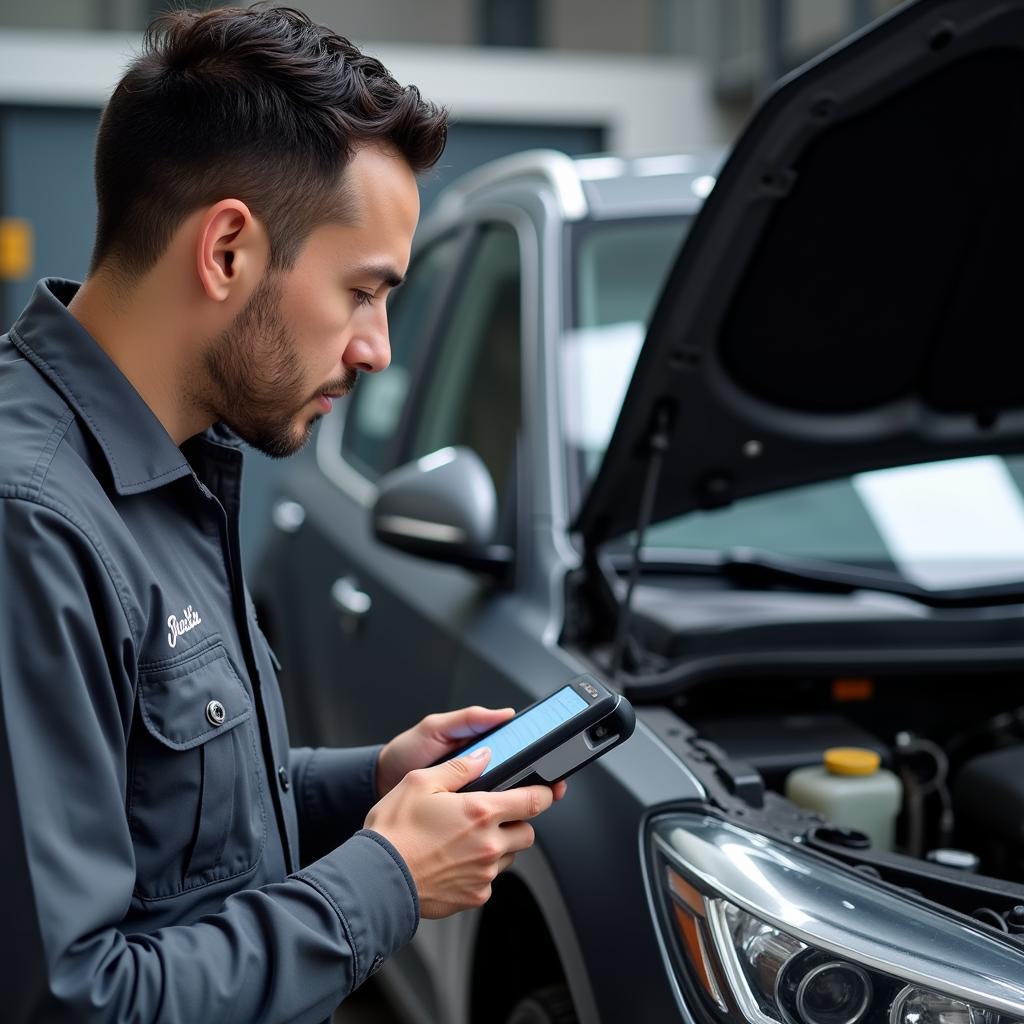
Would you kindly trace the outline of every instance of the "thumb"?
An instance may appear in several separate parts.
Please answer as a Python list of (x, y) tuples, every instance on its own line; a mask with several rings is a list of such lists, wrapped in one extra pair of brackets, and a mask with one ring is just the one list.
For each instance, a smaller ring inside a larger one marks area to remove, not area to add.
[(446, 742), (452, 742), (477, 736), (514, 717), (516, 711), (511, 708), (493, 709), (476, 706), (471, 706), (441, 716), (440, 721), (439, 738)]
[(481, 747), (464, 756), (451, 759), (429, 770), (436, 775), (432, 780), (441, 791), (455, 792), (476, 779), (482, 774), (490, 760), (491, 752), (490, 747)]

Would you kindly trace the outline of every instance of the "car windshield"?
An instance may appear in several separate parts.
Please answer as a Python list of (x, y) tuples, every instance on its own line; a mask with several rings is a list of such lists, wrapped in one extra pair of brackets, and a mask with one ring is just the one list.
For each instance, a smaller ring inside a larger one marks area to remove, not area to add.
[[(780, 555), (892, 568), (919, 585), (936, 589), (989, 584), (1024, 579), (1024, 457), (983, 456), (870, 472), (740, 500), (723, 509), (692, 513), (651, 526), (644, 540), (647, 548), (721, 550), (748, 547)], [(581, 500), (599, 465), (615, 425), (656, 301), (692, 218), (680, 217), (585, 223), (575, 227), (572, 308), (560, 355), (563, 430), (576, 500)]]

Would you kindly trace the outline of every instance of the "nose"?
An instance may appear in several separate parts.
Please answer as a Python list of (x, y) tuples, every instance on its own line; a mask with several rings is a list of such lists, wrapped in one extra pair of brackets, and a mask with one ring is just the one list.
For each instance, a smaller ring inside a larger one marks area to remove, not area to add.
[(364, 319), (352, 340), (346, 348), (343, 359), (346, 366), (364, 372), (373, 373), (386, 369), (391, 362), (391, 355), (386, 305), (382, 302), (379, 306), (371, 307), (373, 315)]

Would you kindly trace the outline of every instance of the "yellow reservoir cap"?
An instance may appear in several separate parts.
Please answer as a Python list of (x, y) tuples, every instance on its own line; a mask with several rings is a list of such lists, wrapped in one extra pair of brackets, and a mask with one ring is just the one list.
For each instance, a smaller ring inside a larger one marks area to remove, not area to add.
[(875, 774), (881, 765), (880, 755), (876, 752), (868, 749), (851, 747), (838, 747), (826, 750), (824, 754), (824, 763), (827, 770), (830, 774), (850, 776), (863, 776)]

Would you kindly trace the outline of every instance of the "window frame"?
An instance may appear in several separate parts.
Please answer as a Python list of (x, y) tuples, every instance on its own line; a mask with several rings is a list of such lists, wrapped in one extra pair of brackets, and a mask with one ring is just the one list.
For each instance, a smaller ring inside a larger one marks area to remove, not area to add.
[[(512, 519), (513, 527), (502, 541), (517, 550), (519, 545), (518, 526), (523, 506), (524, 431), (527, 398), (525, 364), (527, 336), (527, 264), (524, 257), (527, 250), (522, 221), (525, 217), (521, 210), (504, 208), (499, 213), (491, 206), (479, 212), (466, 226), (467, 236), (459, 276), (463, 278), (477, 254), (488, 231), (494, 228), (509, 230), (516, 241), (519, 272), (519, 310), (520, 328), (519, 349), (520, 403), (517, 436), (504, 494), (497, 494), (499, 530)], [(406, 403), (398, 431), (398, 467), (413, 460), (414, 441), (421, 423), (425, 404), (438, 368), (436, 357), (444, 347), (452, 313), (463, 295), (463, 291), (452, 289), (431, 340), (431, 345), (423, 364), (417, 364), (417, 377), (412, 400)], [(499, 481), (493, 481), (496, 491)]]
[[(411, 381), (419, 381), (428, 354), (433, 348), (445, 322), (444, 316), (457, 292), (456, 284), (472, 249), (470, 233), (464, 228), (455, 228), (439, 234), (419, 248), (410, 264), (409, 276), (414, 273), (417, 264), (431, 251), (450, 242), (454, 243), (453, 255), (446, 270), (441, 275), (439, 286), (424, 308), (423, 322), (424, 328), (420, 340), (407, 365)], [(386, 469), (379, 472), (359, 459), (354, 453), (345, 451), (346, 429), (341, 430), (339, 451), (342, 459), (365, 478), (372, 481), (403, 463), (401, 458), (403, 433), (408, 407), (417, 400), (418, 387), (410, 386), (410, 391), (403, 404), (396, 428), (384, 445)], [(348, 426), (348, 413), (355, 409), (360, 397), (358, 387), (351, 400), (347, 402), (345, 420)], [(400, 289), (396, 294), (396, 301), (401, 295)]]
[[(432, 305), (416, 359), (410, 365), (415, 383), (405, 404), (392, 443), (393, 469), (408, 463), (419, 412), (426, 395), (445, 323), (460, 293), (458, 287), (475, 252), (482, 232), (492, 225), (508, 226), (514, 233), (519, 247), (521, 323), (520, 368), (522, 379), (519, 437), (510, 476), (509, 492), (506, 497), (515, 525), (510, 537), (514, 551), (518, 551), (525, 538), (524, 513), (527, 507), (530, 463), (526, 408), (536, 391), (527, 374), (527, 367), (533, 363), (530, 347), (537, 345), (537, 318), (541, 301), (536, 282), (542, 239), (539, 228), (524, 208), (504, 198), (494, 199), (465, 214), (459, 224), (448, 221), (438, 231), (429, 233), (415, 249), (414, 260), (430, 246), (454, 234), (459, 238), (459, 250), (444, 283)], [(376, 478), (371, 479), (343, 457), (342, 445), (349, 400), (344, 400), (321, 424), (316, 445), (316, 459), (321, 472), (342, 492), (369, 510), (377, 497)]]
[[(414, 438), (421, 423), (426, 399), (437, 370), (436, 358), (416, 365), (417, 383), (412, 400), (406, 403), (396, 436), (399, 442), (398, 449), (399, 460), (395, 465), (402, 465), (411, 460)], [(520, 319), (520, 339), (519, 368), (522, 381), (523, 371), (523, 351), (522, 347), (523, 325), (523, 250), (521, 233), (510, 220), (496, 217), (488, 217), (474, 221), (468, 228), (467, 246), (463, 254), (465, 261), (460, 267), (460, 271), (465, 271), (478, 253), (484, 236), (491, 227), (507, 228), (515, 237), (518, 251), (520, 272), (519, 289)], [(431, 339), (430, 357), (438, 356), (446, 341), (445, 332), (450, 323), (450, 317), (462, 294), (453, 289), (444, 310), (445, 316), (438, 323)], [(520, 410), (520, 423), (523, 418), (523, 409), (521, 405)]]
[[(371, 468), (345, 455), (344, 445), (346, 428), (353, 397), (338, 403), (335, 411), (322, 421), (316, 440), (316, 460), (321, 472), (341, 491), (364, 507), (370, 508), (377, 497), (376, 481), (382, 474), (375, 474)], [(426, 308), (424, 319), (425, 327), (416, 355), (409, 363), (412, 380), (417, 380), (433, 349), (447, 310), (457, 289), (456, 285), (471, 250), (472, 232), (466, 224), (446, 224), (442, 229), (426, 236), (416, 247), (410, 263), (410, 274), (428, 249), (454, 238), (456, 246), (455, 255), (434, 297)], [(416, 396), (418, 389), (414, 387), (404, 405), (395, 434), (388, 444), (390, 469), (401, 465), (402, 441), (409, 406)]]
[[(454, 281), (463, 278), (479, 247), (482, 235), (492, 226), (505, 227), (512, 231), (516, 238), (519, 250), (520, 274), (520, 321), (521, 327), (520, 370), (526, 383), (523, 363), (530, 311), (527, 300), (526, 273), (529, 265), (524, 258), (527, 251), (527, 242), (522, 221), (528, 219), (521, 209), (503, 204), (490, 204), (476, 212), (463, 224), (464, 240), (452, 286), (446, 290), (445, 299), (436, 321), (432, 322), (429, 345), (422, 346), (419, 359), (416, 364), (416, 386), (413, 390), (411, 400), (405, 404), (396, 435), (398, 460), (396, 466), (404, 465), (409, 461), (415, 433), (433, 374), (437, 372), (435, 356), (443, 342), (443, 329), (460, 295)], [(523, 423), (525, 409), (520, 408), (520, 418)]]

